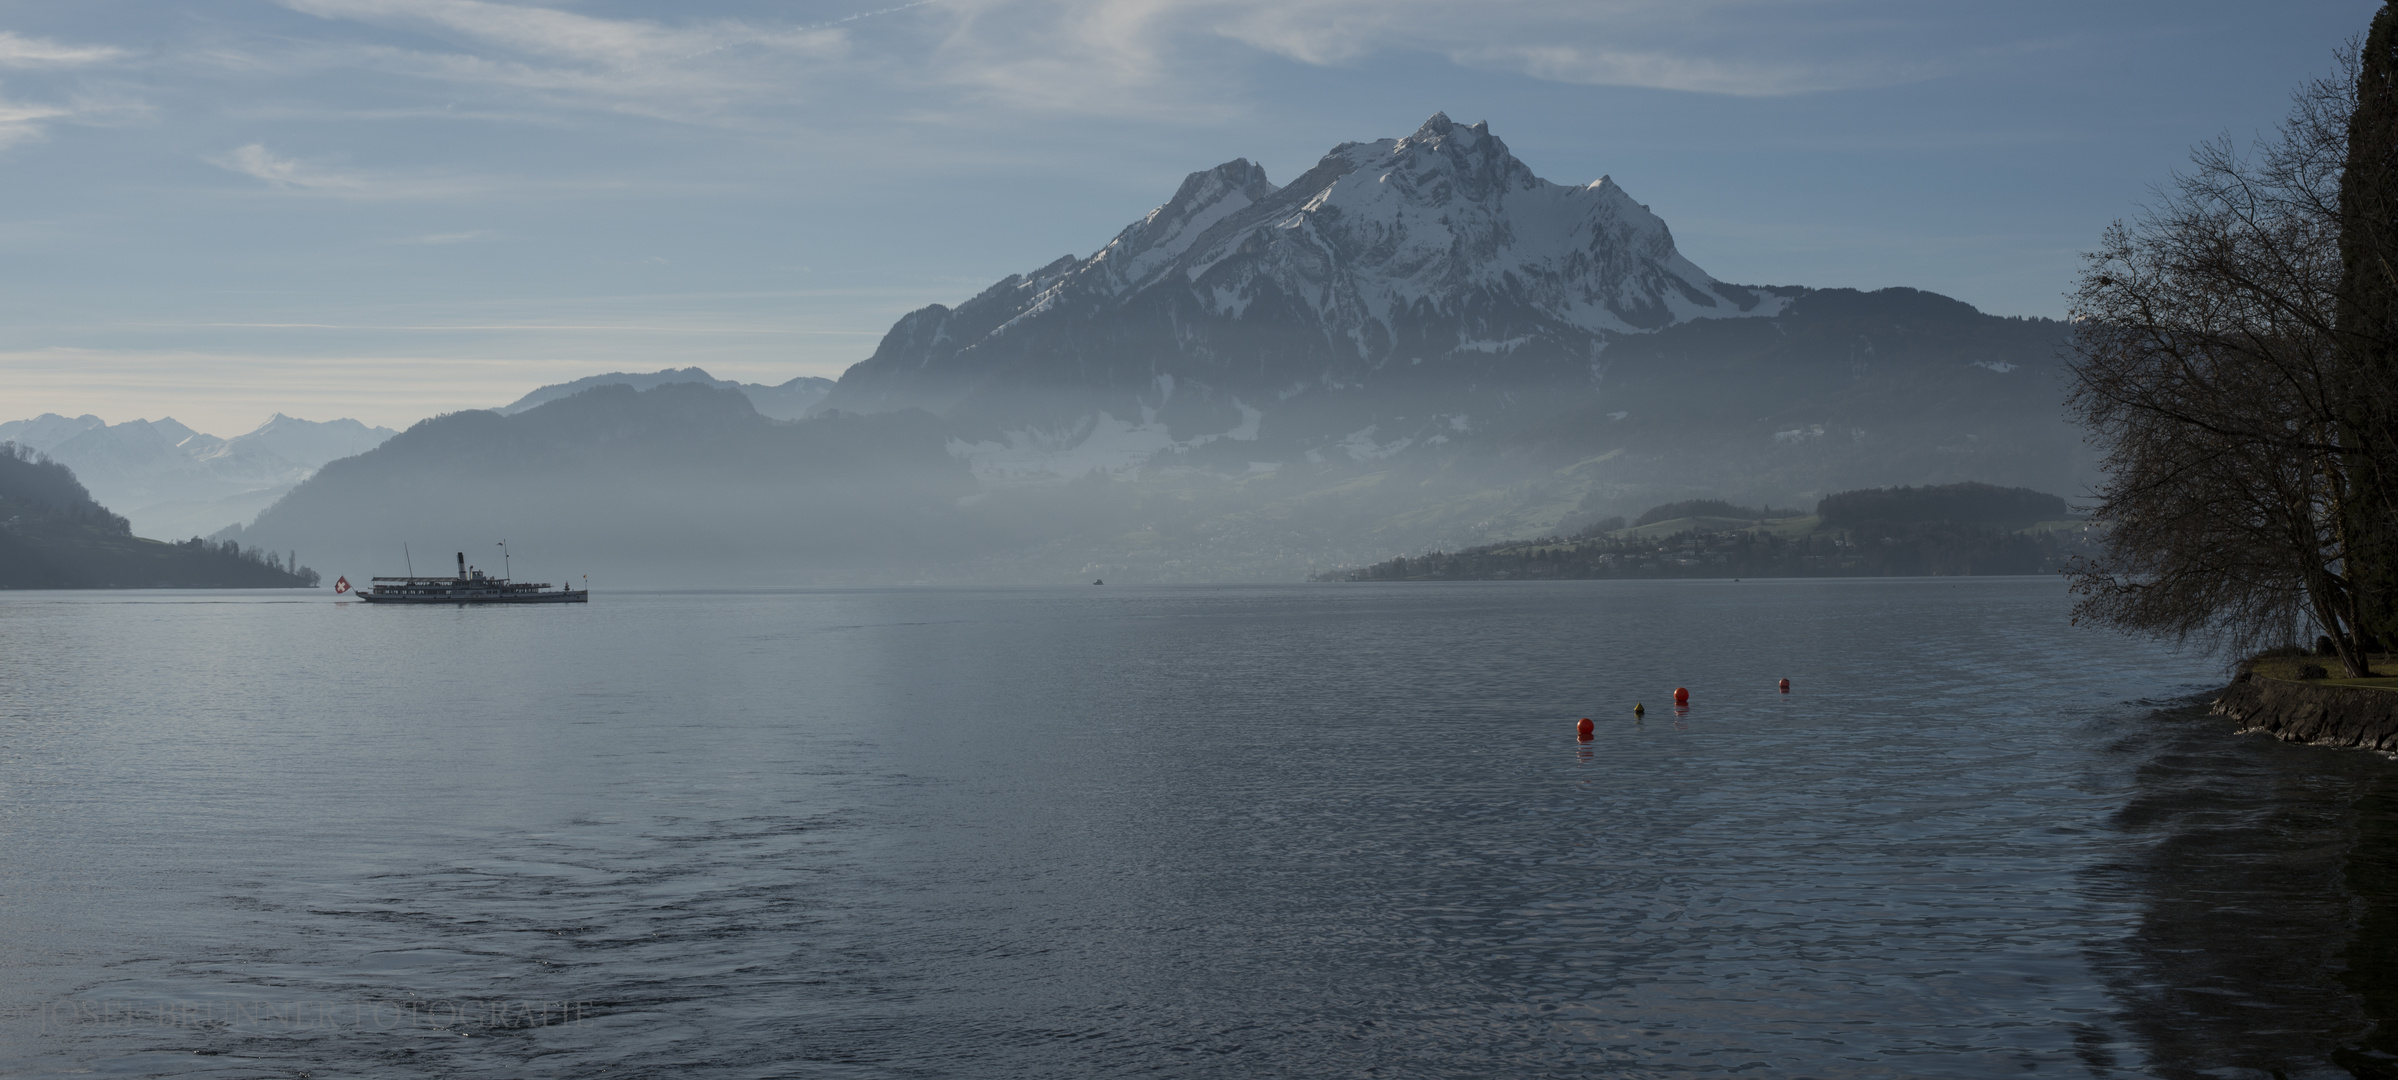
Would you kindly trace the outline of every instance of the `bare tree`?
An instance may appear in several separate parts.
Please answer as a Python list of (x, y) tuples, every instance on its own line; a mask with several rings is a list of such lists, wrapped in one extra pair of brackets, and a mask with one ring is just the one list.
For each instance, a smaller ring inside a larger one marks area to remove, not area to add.
[(2348, 420), (2351, 539), (2348, 563), (2352, 587), (2361, 594), (2359, 625), (2362, 632), (2398, 639), (2398, 503), (2392, 500), (2393, 443), (2398, 441), (2398, 405), (2387, 391), (2398, 366), (2398, 229), (2398, 8), (2386, 3), (2374, 19), (2357, 54), (2355, 88), (2347, 130), (2346, 160), (2340, 186), (2342, 279), (2339, 314), (2339, 359), (2350, 379)]
[(2351, 58), (2338, 74), (2303, 87), (2279, 132), (2251, 151), (2223, 138), (2198, 148), (2192, 162), (2139, 218), (2112, 226), (2087, 262), (2073, 301), (2075, 383), (2069, 404), (2103, 452), (2109, 474), (2094, 515), (2111, 526), (2102, 556), (2075, 566), (2076, 619), (2237, 651), (2292, 641), (2305, 621), (2331, 635), (2348, 675), (2366, 674), (2365, 593), (2355, 572), (2370, 521), (2357, 507), (2398, 505), (2377, 487), (2393, 470), (2364, 467), (2382, 433), (2359, 431), (2360, 407), (2388, 390), (2386, 375), (2350, 361), (2359, 327), (2345, 296), (2356, 287), (2343, 272), (2342, 237), (2358, 242), (2342, 207), (2342, 179), (2358, 97), (2360, 65)]

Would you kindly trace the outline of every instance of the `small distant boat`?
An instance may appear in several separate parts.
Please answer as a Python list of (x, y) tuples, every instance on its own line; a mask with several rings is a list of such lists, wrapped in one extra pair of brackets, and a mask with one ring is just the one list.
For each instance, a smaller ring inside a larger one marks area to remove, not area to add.
[(458, 571), (456, 577), (373, 577), (371, 588), (355, 593), (358, 600), (373, 603), (458, 604), (585, 603), (589, 598), (589, 588), (579, 590), (542, 583), (524, 583), (486, 576), (481, 570), (467, 567), (462, 552), (458, 554)]

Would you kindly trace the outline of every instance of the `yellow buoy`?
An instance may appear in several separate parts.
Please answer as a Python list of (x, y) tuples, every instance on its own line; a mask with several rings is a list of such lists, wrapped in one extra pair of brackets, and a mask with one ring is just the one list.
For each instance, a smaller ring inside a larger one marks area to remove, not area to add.
[(1637, 702), (1633, 711), (1636, 717), (1645, 716), (1645, 706)]

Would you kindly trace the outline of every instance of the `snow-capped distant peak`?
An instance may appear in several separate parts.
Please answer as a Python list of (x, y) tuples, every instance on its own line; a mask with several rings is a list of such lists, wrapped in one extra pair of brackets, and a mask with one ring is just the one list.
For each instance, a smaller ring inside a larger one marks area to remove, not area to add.
[[(1343, 143), (1285, 188), (1273, 185), (1260, 167), (1243, 158), (1188, 175), (1173, 197), (1130, 225), (1089, 259), (1062, 259), (1028, 275), (1010, 276), (963, 307), (1012, 307), (988, 333), (1011, 334), (1080, 295), (1091, 298), (1080, 310), (1102, 312), (1146, 289), (1167, 285), (1199, 291), (1208, 307), (1237, 318), (1262, 286), (1298, 299), (1369, 353), (1368, 338), (1390, 338), (1398, 320), (1444, 310), (1486, 309), (1494, 300), (1591, 333), (1643, 332), (1690, 319), (1772, 313), (1779, 303), (1725, 286), (1679, 254), (1666, 224), (1607, 175), (1587, 185), (1565, 186), (1540, 179), (1482, 121), (1467, 126), (1438, 111), (1405, 138)], [(949, 333), (945, 315), (933, 336)]]
[[(1461, 152), (1469, 152), (1481, 149), (1490, 138), (1487, 121), (1470, 125), (1455, 124), (1444, 112), (1436, 112), (1412, 134), (1392, 143), (1393, 149), (1402, 151), (1419, 147), (1438, 149), (1449, 148)], [(1505, 152), (1502, 145), (1498, 152)]]
[[(1650, 332), (1693, 319), (1775, 314), (1788, 299), (1725, 285), (1681, 255), (1665, 222), (1606, 175), (1588, 184), (1561, 185), (1539, 178), (1483, 121), (1468, 125), (1437, 112), (1406, 137), (1339, 144), (1301, 175), (1278, 188), (1247, 158), (1188, 174), (1171, 198), (1132, 222), (1089, 258), (1062, 258), (1029, 274), (1011, 275), (953, 309), (934, 305), (902, 318), (828, 401), (828, 407), (878, 409), (908, 402), (942, 410), (1017, 371), (1073, 382), (1095, 380), (1097, 367), (1124, 368), (1101, 382), (1140, 386), (1187, 363), (1222, 374), (1237, 365), (1255, 393), (1299, 381), (1354, 385), (1394, 361), (1413, 367), (1429, 356), (1498, 356), (1478, 343), (1505, 342), (1510, 358), (1568, 357), (1585, 364), (1614, 335)], [(1108, 323), (1096, 338), (1080, 327)]]
[(84, 431), (108, 426), (98, 416), (90, 414), (70, 418), (54, 413), (45, 413), (33, 418), (0, 422), (0, 442), (12, 442), (38, 452), (44, 452)]
[(1606, 177), (1588, 186), (1568, 187), (1541, 180), (1481, 123), (1460, 125), (1438, 112), (1406, 138), (1343, 145), (1266, 204), (1258, 232), (1222, 227), (1209, 234), (1206, 248), (1183, 260), (1193, 281), (1238, 252), (1263, 252), (1256, 271), (1286, 292), (1313, 299), (1318, 312), (1343, 321), (1391, 324), (1397, 313), (1461, 304), (1494, 290), (1589, 332), (1637, 332), (1695, 318), (1752, 313), (1718, 290), (1718, 282), (1680, 255), (1664, 222)]
[(263, 424), (248, 433), (221, 441), (213, 453), (228, 457), (248, 456), (282, 460), (304, 469), (314, 469), (330, 461), (362, 453), (377, 446), (396, 433), (390, 428), (370, 427), (350, 417), (316, 422), (275, 413)]

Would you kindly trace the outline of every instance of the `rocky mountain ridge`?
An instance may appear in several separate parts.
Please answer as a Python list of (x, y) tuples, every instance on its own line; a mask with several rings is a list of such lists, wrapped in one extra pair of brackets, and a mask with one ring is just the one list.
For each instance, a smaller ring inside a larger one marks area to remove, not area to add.
[(823, 407), (857, 412), (913, 407), (1000, 423), (1065, 419), (1079, 409), (1103, 407), (1122, 420), (1152, 409), (1176, 427), (1241, 424), (1244, 407), (1273, 411), (1346, 390), (1596, 376), (1606, 347), (1620, 338), (1698, 319), (1774, 315), (1789, 295), (1721, 283), (1678, 253), (1666, 224), (1607, 177), (1585, 186), (1557, 185), (1538, 177), (1482, 124), (1458, 125), (1438, 113), (1409, 137), (1338, 145), (1308, 172), (1279, 189), (1245, 158), (1190, 175), (1173, 197), (1087, 258), (1064, 257), (1028, 274), (1012, 275), (955, 308), (934, 304), (898, 320), (871, 357), (846, 372)]
[(832, 380), (804, 375), (779, 384), (755, 384), (715, 378), (702, 369), (694, 366), (680, 369), (667, 368), (651, 373), (612, 372), (539, 387), (509, 404), (493, 410), (503, 415), (512, 415), (604, 385), (625, 385), (641, 391), (668, 384), (692, 383), (740, 392), (760, 414), (772, 419), (795, 420), (807, 415), (835, 386)]

